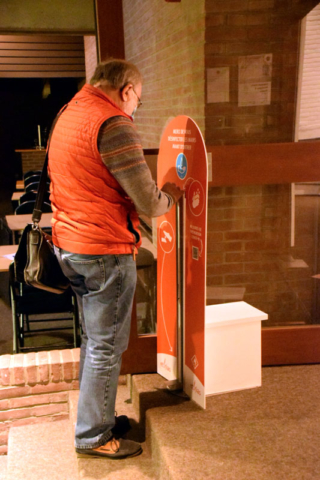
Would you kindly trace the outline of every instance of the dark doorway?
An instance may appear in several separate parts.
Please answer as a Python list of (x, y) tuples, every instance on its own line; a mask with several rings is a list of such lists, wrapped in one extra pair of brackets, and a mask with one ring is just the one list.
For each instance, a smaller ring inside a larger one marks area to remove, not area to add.
[(0, 80), (0, 187), (14, 189), (15, 181), (21, 174), (20, 155), (15, 153), (15, 149), (34, 148), (38, 142), (38, 134), (37, 125), (41, 126), (42, 142), (45, 146), (53, 119), (63, 105), (69, 101), (78, 90), (79, 78), (55, 78), (51, 79), (33, 78), (5, 78)]

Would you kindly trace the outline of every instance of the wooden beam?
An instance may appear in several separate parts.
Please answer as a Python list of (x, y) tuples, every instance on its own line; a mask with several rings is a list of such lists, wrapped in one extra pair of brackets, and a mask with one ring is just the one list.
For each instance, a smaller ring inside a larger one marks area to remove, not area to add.
[(74, 36), (64, 35), (60, 36), (32, 35), (0, 35), (0, 78), (39, 78), (70, 77), (85, 78), (85, 72), (84, 43), (82, 36)]
[(23, 64), (19, 65), (0, 65), (0, 72), (6, 71), (7, 72), (11, 72), (18, 71), (22, 72), (31, 71), (31, 72), (36, 71), (48, 71), (52, 72), (59, 71), (82, 71), (85, 75), (85, 70), (84, 65), (62, 64), (56, 64), (34, 65), (27, 65)]
[(283, 365), (306, 364), (320, 363), (320, 325), (310, 325), (308, 326), (284, 327), (268, 327), (262, 328), (262, 366), (275, 365)]
[(98, 61), (100, 62), (106, 60), (111, 57), (125, 59), (124, 34), (122, 0), (95, 0), (98, 44)]
[(315, 181), (320, 181), (320, 142), (299, 142), (297, 143), (265, 144), (227, 146), (207, 146), (207, 151), (212, 153), (212, 180), (208, 186), (258, 185), (267, 184), (276, 184)]
[(299, 19), (301, 19), (307, 15), (314, 8), (318, 5), (319, 1), (320, 0), (297, 0), (291, 7)]
[[(44, 57), (66, 57), (70, 58), (70, 51), (68, 50), (62, 51), (64, 50), (52, 50), (48, 51), (38, 50), (23, 50), (23, 55), (25, 58)], [(0, 57), (20, 57), (22, 54), (22, 50), (0, 50)], [(84, 59), (84, 50), (82, 49), (81, 51), (79, 50), (72, 51), (72, 57), (78, 57)]]
[(84, 51), (84, 44), (76, 43), (22, 43), (18, 42), (14, 43), (0, 42), (0, 50), (5, 49), (9, 51), (16, 50), (22, 51), (45, 50), (45, 51), (52, 50), (59, 51), (63, 50), (67, 50), (71, 52), (76, 51)]
[(74, 58), (66, 57), (32, 57), (0, 57), (0, 65), (23, 65), (21, 64), (28, 65), (69, 65), (73, 64), (74, 65), (78, 65), (79, 67), (84, 69), (85, 67), (84, 57), (78, 57)]
[(78, 43), (83, 44), (83, 35), (35, 35), (32, 34), (28, 35), (0, 35), (0, 42), (11, 43), (19, 42), (30, 43)]
[(158, 155), (159, 151), (159, 149), (157, 148), (146, 148), (148, 149), (143, 149), (143, 151), (144, 155)]
[(157, 372), (157, 334), (143, 335), (139, 336), (137, 332), (136, 298), (134, 299), (131, 324), (130, 336), (128, 348), (123, 354), (122, 359), (121, 374), (148, 373)]
[(60, 71), (62, 72), (56, 71), (47, 71), (43, 72), (39, 71), (29, 72), (12, 72), (0, 72), (0, 78), (65, 78), (69, 77), (74, 78), (84, 78), (85, 74), (84, 71)]

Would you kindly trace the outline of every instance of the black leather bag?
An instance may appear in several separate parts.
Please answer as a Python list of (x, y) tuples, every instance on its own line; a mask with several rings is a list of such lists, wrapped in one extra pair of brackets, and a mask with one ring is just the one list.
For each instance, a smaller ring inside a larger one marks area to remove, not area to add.
[(14, 267), (16, 280), (20, 282), (40, 289), (59, 294), (62, 293), (69, 287), (70, 283), (63, 273), (54, 252), (51, 236), (45, 233), (39, 226), (42, 214), (42, 209), (46, 187), (48, 156), (49, 146), (48, 146), (37, 195), (35, 206), (32, 217), (32, 224), (28, 224), (25, 228), (22, 235), (14, 261)]
[(17, 281), (44, 290), (54, 293), (60, 294), (66, 291), (70, 284), (69, 280), (65, 276), (62, 271), (57, 259), (54, 253), (53, 246), (50, 235), (46, 234), (40, 227), (33, 224), (29, 224), (24, 229), (14, 261), (15, 269), (15, 276)]

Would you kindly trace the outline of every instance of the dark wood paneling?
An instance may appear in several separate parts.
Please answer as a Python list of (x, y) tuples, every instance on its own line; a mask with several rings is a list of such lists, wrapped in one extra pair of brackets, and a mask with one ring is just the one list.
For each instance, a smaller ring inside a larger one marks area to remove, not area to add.
[(136, 302), (134, 300), (132, 315), (131, 329), (128, 349), (124, 353), (122, 357), (122, 361), (121, 374), (148, 373), (156, 372), (157, 368), (157, 335), (148, 335), (138, 336), (137, 331)]
[(157, 371), (157, 335), (148, 335), (146, 336), (136, 336), (135, 342), (130, 340), (130, 343), (128, 349), (123, 355), (122, 360), (121, 374), (154, 373)]
[(44, 41), (47, 43), (83, 43), (83, 37), (80, 35), (35, 35), (0, 35), (0, 42), (13, 43), (17, 41), (27, 43), (41, 43)]
[[(46, 51), (46, 52), (34, 50), (23, 51), (23, 56), (26, 58), (40, 57), (43, 58), (51, 57), (66, 57), (70, 58), (70, 52), (68, 51), (57, 50), (53, 51)], [(0, 57), (21, 57), (21, 52), (13, 50), (0, 50)], [(80, 51), (73, 51), (72, 58), (77, 57), (84, 59), (84, 50)]]
[(314, 325), (310, 326), (262, 328), (262, 365), (266, 366), (270, 365), (284, 365), (305, 364), (320, 363), (320, 325)]
[[(81, 67), (82, 66), (70, 64), (72, 65), (60, 65), (56, 64), (54, 65), (50, 64), (42, 65), (37, 65), (36, 67), (33, 65), (28, 65), (23, 64), (19, 65), (10, 65), (10, 71), (13, 72), (35, 71), (35, 70), (39, 71), (48, 72), (62, 71), (60, 72), (67, 71), (81, 71)], [(1, 65), (0, 63), (0, 72), (4, 71), (8, 71), (8, 66), (6, 65)]]
[(143, 149), (144, 155), (158, 155), (159, 151), (159, 149), (157, 148), (150, 148), (148, 149)]
[(61, 36), (47, 35), (0, 35), (0, 78), (38, 78), (71, 77), (85, 77), (85, 69), (84, 44), (82, 36), (71, 36), (65, 35)]
[(211, 186), (219, 186), (273, 184), (315, 181), (320, 181), (320, 142), (301, 142), (297, 143), (289, 143), (225, 146), (207, 146), (207, 151), (212, 153), (212, 181), (208, 184)]
[(84, 78), (84, 71), (68, 71), (70, 72), (64, 71), (61, 72), (57, 71), (53, 72), (47, 71), (43, 72), (39, 71), (32, 72), (0, 72), (0, 78)]
[(65, 43), (65, 44), (58, 42), (54, 44), (45, 42), (41, 43), (20, 43), (0, 42), (0, 49), (13, 50), (25, 51), (42, 50), (57, 50), (55, 51), (66, 50), (73, 51), (78, 50), (83, 51), (83, 44), (75, 43)]
[(123, 19), (122, 0), (95, 0), (97, 24), (98, 44), (98, 55), (99, 61), (107, 60), (109, 57), (125, 59), (124, 34)]
[[(314, 8), (319, 4), (319, 0), (297, 0), (292, 6), (296, 14), (298, 19), (302, 19), (304, 17)], [(282, 8), (286, 10), (287, 10), (286, 6), (284, 5), (283, 4)], [(281, 2), (280, 1), (279, 7), (281, 8)]]
[(66, 58), (51, 57), (47, 58), (41, 57), (40, 58), (34, 57), (17, 57), (11, 58), (13, 57), (8, 57), (5, 59), (0, 57), (0, 65), (6, 64), (10, 64), (14, 65), (19, 64), (27, 65), (31, 64), (44, 65), (48, 64), (49, 65), (70, 65), (68, 64), (79, 65), (81, 69), (83, 66), (83, 57), (72, 58), (64, 57)]
[[(208, 186), (222, 186), (260, 184), (272, 184), (290, 183), (310, 181), (320, 181), (320, 141), (310, 141), (306, 142), (266, 144), (226, 146), (207, 146), (207, 151), (212, 153), (212, 180)], [(158, 155), (159, 149), (144, 149), (144, 155)]]

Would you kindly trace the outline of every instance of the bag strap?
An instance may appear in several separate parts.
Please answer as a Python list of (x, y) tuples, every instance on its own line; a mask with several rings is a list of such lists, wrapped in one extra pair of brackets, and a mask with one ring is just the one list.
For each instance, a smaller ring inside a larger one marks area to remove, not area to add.
[(46, 156), (41, 175), (37, 194), (36, 198), (35, 205), (32, 216), (32, 222), (35, 228), (37, 228), (42, 216), (42, 210), (44, 201), (44, 197), (46, 189), (46, 182), (48, 174), (47, 175), (48, 160), (48, 156), (51, 137), (56, 123), (62, 112), (66, 109), (68, 104), (66, 104), (59, 112), (56, 117), (51, 128), (49, 138), (47, 144)]

